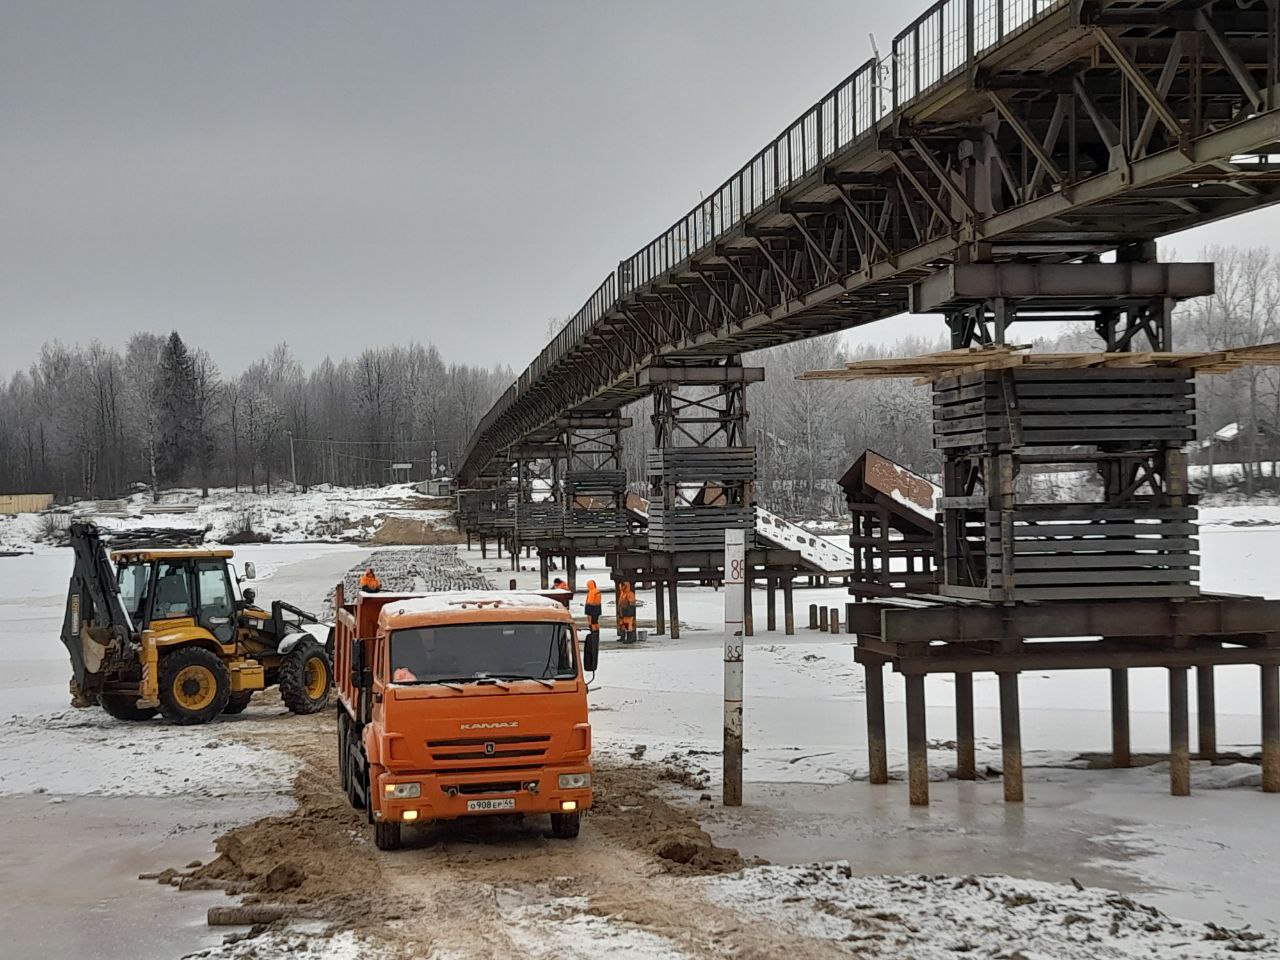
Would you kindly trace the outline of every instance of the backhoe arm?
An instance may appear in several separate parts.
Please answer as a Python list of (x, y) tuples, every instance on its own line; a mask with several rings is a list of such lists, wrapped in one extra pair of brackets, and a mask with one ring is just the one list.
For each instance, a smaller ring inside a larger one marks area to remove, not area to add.
[(70, 656), (75, 684), (86, 694), (94, 692), (100, 685), (99, 669), (113, 639), (125, 644), (133, 638), (134, 626), (121, 598), (115, 571), (98, 527), (94, 523), (77, 523), (70, 524), (70, 542), (74, 555), (74, 566), (70, 581), (61, 638)]

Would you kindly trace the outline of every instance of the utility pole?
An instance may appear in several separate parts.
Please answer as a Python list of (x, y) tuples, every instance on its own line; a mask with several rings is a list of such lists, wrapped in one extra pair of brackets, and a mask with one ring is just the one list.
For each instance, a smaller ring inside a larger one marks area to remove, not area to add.
[(296, 461), (293, 435), (291, 431), (286, 431), (289, 441), (292, 480), (294, 492), (298, 492), (298, 483)]
[(742, 802), (743, 776), (742, 764), (743, 742), (743, 644), (745, 557), (745, 531), (741, 529), (725, 529), (724, 586), (724, 657), (723, 802), (725, 806), (740, 806)]

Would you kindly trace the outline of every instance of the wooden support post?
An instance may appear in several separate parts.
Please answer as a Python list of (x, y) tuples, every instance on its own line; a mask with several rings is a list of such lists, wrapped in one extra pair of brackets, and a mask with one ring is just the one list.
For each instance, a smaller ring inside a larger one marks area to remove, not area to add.
[(487, 539), (483, 535), (480, 539), (480, 548), (482, 559), (487, 559)]
[(539, 565), (540, 587), (543, 591), (549, 589), (549, 559), (545, 552), (539, 550)]
[(906, 692), (906, 710), (908, 753), (908, 780), (910, 804), (914, 806), (927, 806), (929, 802), (929, 781), (925, 697), (925, 677), (920, 674), (909, 674), (905, 676)]
[(1280, 793), (1280, 666), (1273, 664), (1262, 664), (1261, 668), (1262, 790), (1269, 793)]
[(502, 559), (502, 550), (503, 538), (500, 534), (495, 538), (496, 558), (498, 559)]
[(872, 784), (888, 784), (887, 750), (884, 696), (884, 663), (867, 661), (863, 663), (868, 744), (869, 780)]
[(749, 572), (743, 582), (743, 608), (742, 612), (744, 635), (749, 637), (754, 635), (753, 599), (752, 594), (752, 578)]
[(665, 581), (657, 579), (654, 583), (656, 624), (655, 625), (656, 633), (660, 635), (666, 633), (665, 602)]
[(509, 581), (509, 590), (513, 591), (517, 590), (517, 582), (515, 578), (511, 578)]
[(824, 633), (828, 631), (829, 627), (829, 609), (824, 605), (818, 607), (818, 627), (819, 631)]
[(791, 636), (795, 634), (793, 595), (793, 578), (788, 574), (783, 581), (784, 615), (784, 621), (785, 635)]
[(1168, 671), (1169, 683), (1170, 763), (1170, 791), (1172, 796), (1188, 796), (1190, 792), (1190, 770), (1188, 672), (1188, 667), (1169, 667)]
[(818, 604), (809, 604), (809, 630), (817, 630), (819, 625)]
[(999, 673), (1003, 780), (1005, 802), (1022, 802), (1024, 798), (1023, 770), (1020, 732), (1019, 673)]
[(838, 607), (830, 608), (829, 617), (830, 632), (833, 634), (840, 634), (840, 612)]
[(777, 578), (770, 574), (766, 579), (766, 600), (767, 630), (774, 633), (777, 629), (777, 606), (776, 602), (777, 582)]
[(1131, 764), (1130, 720), (1128, 675), (1127, 668), (1111, 668), (1110, 673), (1111, 696), (1112, 746), (1112, 768), (1128, 768)]
[(577, 588), (577, 564), (575, 555), (570, 554), (565, 557), (566, 569), (566, 581), (570, 590), (576, 592)]
[(1210, 664), (1196, 666), (1197, 710), (1197, 745), (1199, 758), (1212, 759), (1217, 755), (1214, 667)]
[(680, 629), (678, 599), (678, 580), (674, 577), (669, 582), (669, 606), (670, 628), (669, 634), (672, 639), (680, 639)]
[(976, 752), (973, 689), (973, 673), (956, 673), (955, 678), (957, 766), (956, 771), (956, 778), (960, 780), (976, 780)]
[(854, 632), (852, 626), (854, 615), (854, 608), (855, 604), (852, 602), (845, 603), (845, 617), (844, 619), (846, 632), (851, 634)]

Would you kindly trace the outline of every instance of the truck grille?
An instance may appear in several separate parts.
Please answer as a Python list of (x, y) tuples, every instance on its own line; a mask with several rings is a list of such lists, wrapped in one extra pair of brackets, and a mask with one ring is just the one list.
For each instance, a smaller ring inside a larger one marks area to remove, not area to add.
[(527, 760), (544, 757), (551, 739), (550, 735), (477, 737), (428, 741), (427, 745), (433, 760), (440, 762), (480, 760), (484, 761), (522, 759)]
[(514, 781), (510, 782), (502, 782), (459, 784), (452, 786), (460, 795), (476, 795), (496, 793), (506, 794), (517, 793), (521, 790), (522, 786), (521, 782)]

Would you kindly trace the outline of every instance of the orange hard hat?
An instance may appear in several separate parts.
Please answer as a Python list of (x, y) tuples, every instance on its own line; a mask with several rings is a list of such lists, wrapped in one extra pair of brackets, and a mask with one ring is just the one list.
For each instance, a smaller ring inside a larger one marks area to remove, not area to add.
[(361, 576), (359, 583), (360, 587), (365, 588), (380, 589), (380, 582), (372, 567), (368, 567)]

